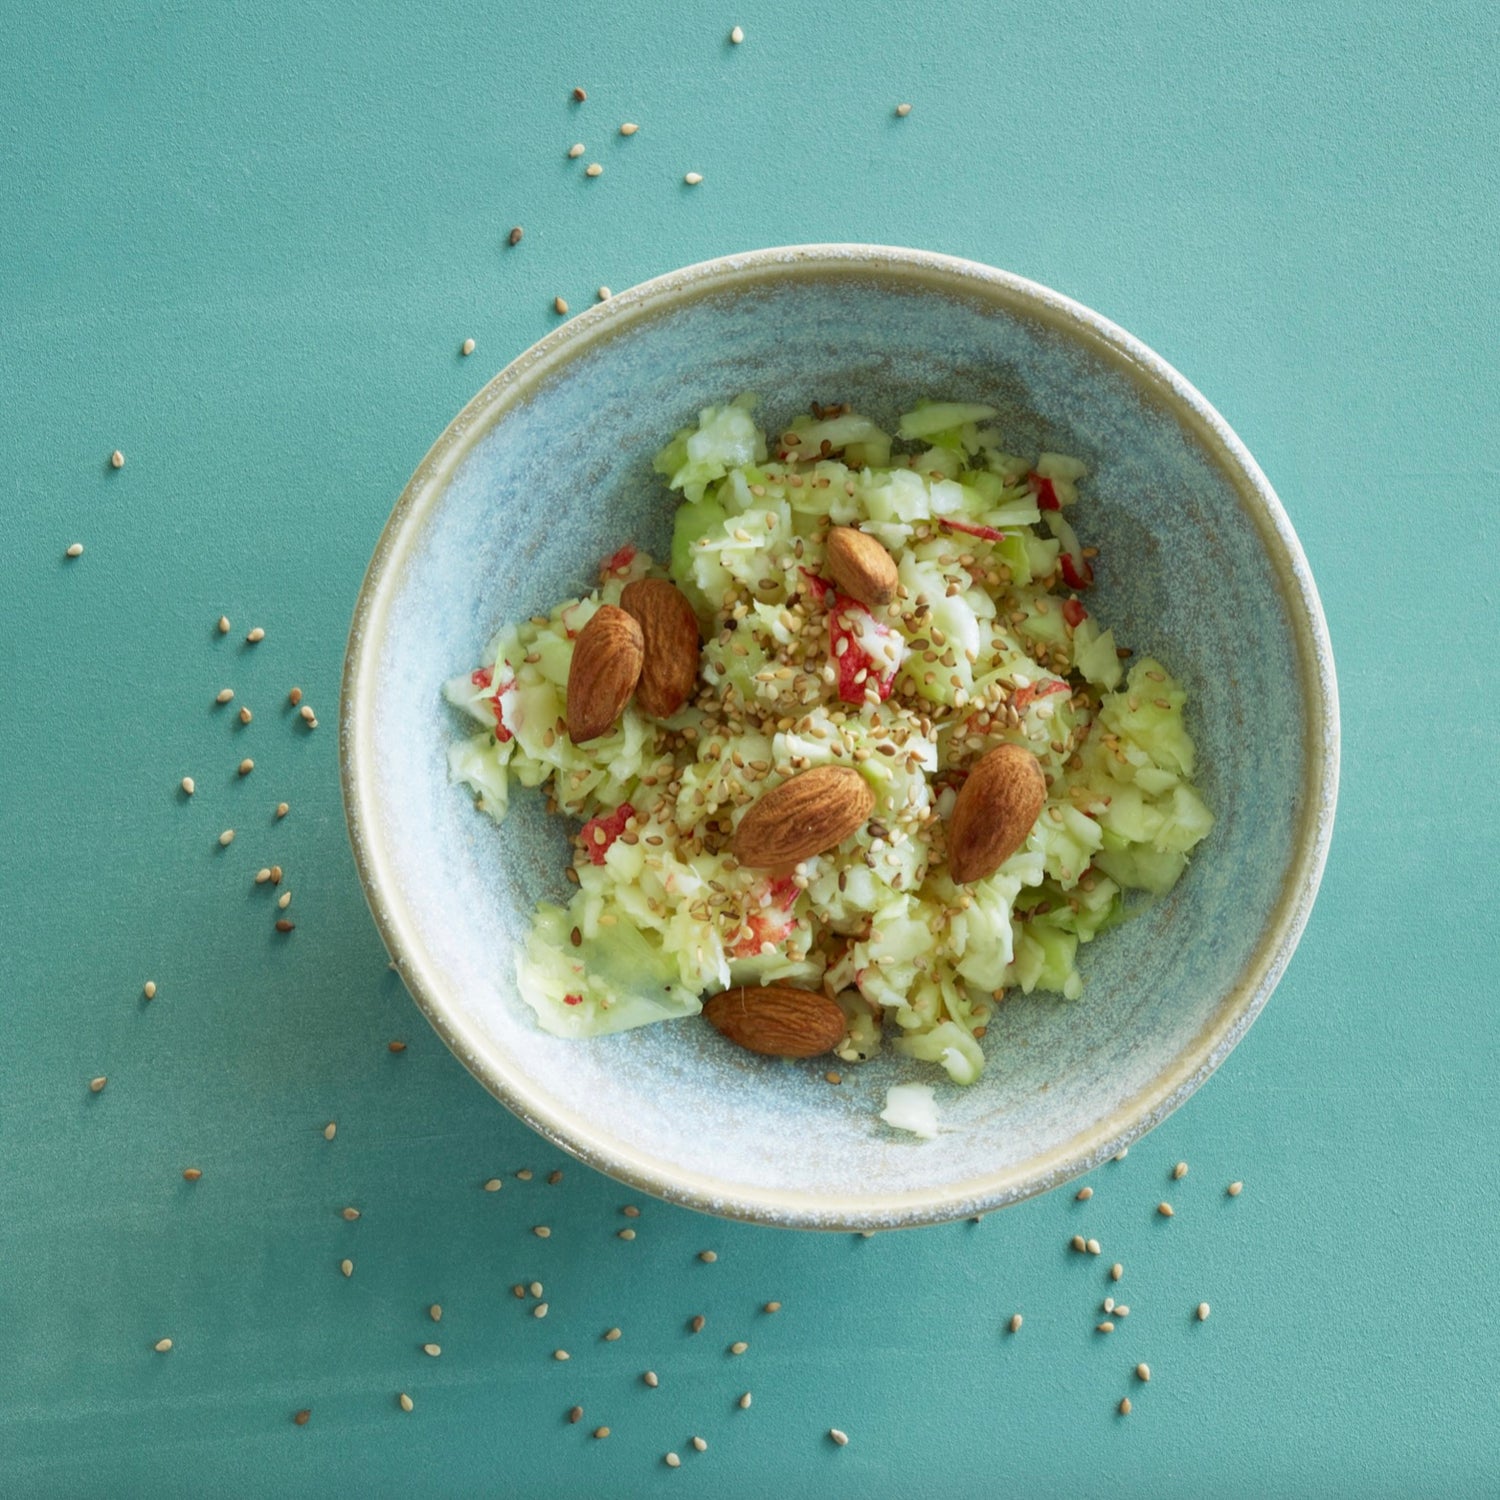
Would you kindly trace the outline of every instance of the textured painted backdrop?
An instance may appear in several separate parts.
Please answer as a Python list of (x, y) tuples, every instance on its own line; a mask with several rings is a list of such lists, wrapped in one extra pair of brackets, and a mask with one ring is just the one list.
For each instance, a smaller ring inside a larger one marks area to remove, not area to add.
[[(1499, 493), (1496, 12), (1491, 5), (1110, 3), (584, 6), (10, 3), (0, 64), (0, 699), (4, 1036), (0, 1063), (0, 1489), (9, 1494), (657, 1494), (992, 1494), (1405, 1493), (1500, 1489), (1491, 1160), (1495, 1146), (1495, 506)], [(1320, 579), (1342, 675), (1346, 775), (1333, 859), (1303, 948), (1267, 1013), (1215, 1081), (1076, 1203), (1064, 1192), (984, 1221), (873, 1239), (792, 1237), (642, 1204), (634, 1243), (616, 1238), (628, 1194), (562, 1159), (508, 1118), (438, 1045), (387, 970), (344, 845), (332, 729), (345, 622), (388, 505), (436, 433), (484, 380), (556, 321), (550, 306), (731, 249), (822, 238), (921, 245), (1010, 267), (1090, 303), (1155, 346), (1218, 403), (1277, 484)], [(255, 866), (285, 866), (295, 941), (275, 942)], [(1113, 1258), (1133, 1313), (1110, 1338), (1092, 1332)], [(1170, 1223), (1152, 1213), (1177, 1159), (1191, 1162)], [(300, 733), (282, 703), (297, 682), (323, 720)], [(508, 1288), (536, 1277), (552, 1310), (538, 1322)], [(248, 727), (211, 702), (225, 684), (256, 712)], [(1102, 1261), (1065, 1249), (1077, 1229), (1104, 1241)]]

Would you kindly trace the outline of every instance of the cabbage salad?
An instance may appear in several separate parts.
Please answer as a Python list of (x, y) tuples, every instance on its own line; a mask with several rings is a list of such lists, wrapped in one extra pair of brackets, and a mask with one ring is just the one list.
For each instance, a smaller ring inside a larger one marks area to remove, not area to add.
[[(569, 904), (541, 903), (516, 969), (520, 992), (549, 1033), (588, 1037), (697, 1014), (704, 999), (732, 985), (791, 985), (832, 996), (848, 1020), (837, 1055), (852, 1064), (890, 1047), (965, 1084), (980, 1076), (986, 1023), (1011, 988), (1080, 997), (1079, 948), (1122, 919), (1125, 892), (1167, 893), (1214, 821), (1192, 782), (1196, 752), (1184, 722), (1185, 693), (1161, 661), (1132, 658), (1086, 604), (1095, 552), (1081, 545), (1072, 523), (1086, 467), (1067, 455), (1009, 452), (989, 406), (932, 401), (902, 416), (893, 434), (844, 406), (814, 409), (768, 440), (749, 396), (704, 411), (657, 455), (654, 468), (680, 498), (669, 560), (625, 545), (604, 563), (593, 591), (500, 632), (477, 669), (451, 679), (443, 691), (473, 724), (450, 749), (450, 771), (495, 821), (505, 818), (512, 787), (542, 788), (549, 810), (577, 824)], [(632, 702), (606, 734), (580, 745), (569, 739), (563, 714), (574, 640), (596, 609), (646, 577), (668, 577), (693, 604), (704, 636), (696, 694), (668, 721), (649, 718)], [(824, 763), (858, 768), (877, 798), (873, 816), (841, 846), (776, 876), (738, 866), (727, 844), (743, 811), (779, 780)], [(991, 876), (957, 886), (945, 866), (944, 823), (970, 763), (1004, 741), (1032, 751), (1044, 772), (1048, 799), (1025, 844)], [(897, 600), (875, 611), (841, 594), (822, 573), (823, 541), (832, 525), (853, 525), (881, 541), (898, 564)]]

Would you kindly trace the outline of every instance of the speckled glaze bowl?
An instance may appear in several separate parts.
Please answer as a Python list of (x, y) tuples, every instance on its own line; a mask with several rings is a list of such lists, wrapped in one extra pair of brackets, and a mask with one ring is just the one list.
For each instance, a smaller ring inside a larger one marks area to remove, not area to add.
[[(1103, 317), (1041, 286), (981, 265), (917, 251), (868, 246), (803, 246), (741, 254), (686, 268), (620, 294), (556, 329), (491, 381), (442, 434), (405, 489), (381, 537), (356, 607), (346, 661), (341, 724), (344, 793), (353, 850), (375, 920), (416, 1002), (455, 1054), (496, 1097), (550, 1140), (638, 1189), (717, 1214), (806, 1228), (891, 1228), (978, 1214), (1050, 1188), (1093, 1167), (1166, 1117), (1222, 1062), (1262, 1008), (1291, 957), (1315, 896), (1331, 834), (1338, 772), (1337, 688), (1322, 610), (1300, 545), (1267, 479), (1215, 409), (1167, 363)], [(473, 665), (496, 628), (590, 587), (600, 559), (631, 540), (665, 556), (675, 502), (649, 468), (653, 454), (698, 408), (756, 390), (770, 431), (813, 401), (846, 401), (886, 424), (922, 396), (993, 403), (1015, 451), (1060, 450), (1084, 458), (1092, 471), (1076, 524), (1101, 549), (1095, 607), (1136, 650), (1158, 653), (1186, 683), (1202, 791), (1219, 822), (1173, 894), (1082, 951), (1083, 1000), (1019, 996), (1000, 1007), (986, 1037), (987, 1071), (973, 1088), (938, 1087), (944, 1133), (931, 1143), (890, 1130), (876, 1118), (891, 1082), (942, 1075), (892, 1057), (845, 1069), (841, 1088), (823, 1081), (826, 1063), (765, 1060), (736, 1049), (696, 1019), (581, 1043), (544, 1035), (514, 990), (513, 959), (539, 897), (566, 899), (567, 828), (544, 815), (538, 794), (517, 792), (504, 828), (496, 828), (446, 776), (445, 747), (460, 727), (438, 693), (443, 678)]]

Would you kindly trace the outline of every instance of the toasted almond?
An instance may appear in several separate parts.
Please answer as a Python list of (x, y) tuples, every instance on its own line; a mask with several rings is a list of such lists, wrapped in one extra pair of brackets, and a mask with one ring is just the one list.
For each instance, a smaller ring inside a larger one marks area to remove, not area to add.
[(567, 685), (566, 717), (569, 734), (576, 743), (594, 739), (608, 732), (628, 702), (641, 675), (643, 660), (643, 639), (640, 625), (624, 610), (606, 603), (597, 610), (576, 639)]
[(839, 590), (870, 608), (883, 607), (896, 599), (898, 584), (897, 566), (890, 554), (876, 538), (851, 527), (837, 526), (829, 531), (826, 546), (825, 568)]
[(697, 681), (700, 655), (699, 624), (691, 603), (672, 583), (663, 579), (643, 579), (628, 584), (622, 593), (620, 605), (639, 625), (643, 641), (643, 663), (636, 693), (638, 705), (643, 712), (658, 718), (670, 718), (679, 711), (693, 691)]
[(741, 865), (753, 868), (781, 870), (837, 846), (872, 815), (875, 798), (863, 776), (850, 766), (818, 766), (790, 777), (760, 798), (745, 814), (732, 838), (732, 851)]
[(960, 885), (991, 875), (1025, 842), (1046, 800), (1046, 785), (1039, 763), (1030, 752), (1014, 744), (1005, 744), (988, 751), (972, 768), (957, 797), (948, 825), (948, 866), (953, 880)]
[(746, 1049), (760, 1054), (791, 1058), (813, 1057), (830, 1051), (843, 1037), (847, 1028), (844, 1013), (837, 1003), (823, 994), (783, 985), (756, 987), (739, 986), (716, 995), (705, 1004), (702, 1014), (729, 1040)]

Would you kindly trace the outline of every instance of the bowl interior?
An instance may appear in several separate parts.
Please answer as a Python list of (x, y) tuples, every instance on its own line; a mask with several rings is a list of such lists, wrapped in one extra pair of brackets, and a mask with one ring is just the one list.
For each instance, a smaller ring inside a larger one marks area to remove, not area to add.
[[(714, 1211), (813, 1226), (896, 1224), (971, 1213), (1052, 1185), (1148, 1127), (1207, 1075), (1263, 1002), (1295, 940), (1322, 854), (1308, 823), (1325, 813), (1329, 723), (1309, 724), (1319, 665), (1308, 653), (1321, 628), (1304, 563), (1268, 489), (1205, 404), (1116, 329), (1025, 283), (947, 262), (874, 256), (758, 261), (605, 304), (534, 350), (481, 394), (428, 457), (381, 542), (351, 644), (345, 726), (352, 827), (372, 906), (414, 992), (460, 1058), (527, 1120), (588, 1160), (643, 1187)], [(544, 1035), (514, 990), (513, 955), (539, 898), (567, 898), (565, 826), (544, 816), (538, 793), (515, 792), (506, 826), (496, 829), (446, 777), (445, 748), (460, 726), (438, 695), (443, 678), (473, 665), (496, 628), (589, 587), (601, 559), (629, 540), (664, 556), (675, 501), (649, 467), (657, 447), (700, 408), (747, 390), (758, 392), (769, 431), (813, 401), (846, 401), (885, 423), (924, 396), (995, 404), (1014, 452), (1054, 449), (1082, 457), (1092, 471), (1074, 524), (1101, 552), (1091, 607), (1135, 651), (1157, 653), (1184, 681), (1201, 762), (1197, 780), (1219, 823), (1174, 893), (1083, 951), (1084, 998), (1015, 997), (1000, 1008), (984, 1043), (989, 1067), (974, 1088), (938, 1087), (944, 1134), (931, 1144), (891, 1131), (877, 1119), (887, 1085), (934, 1074), (896, 1058), (844, 1069), (841, 1087), (824, 1082), (825, 1064), (766, 1061), (736, 1050), (699, 1021), (671, 1023), (585, 1043)]]

